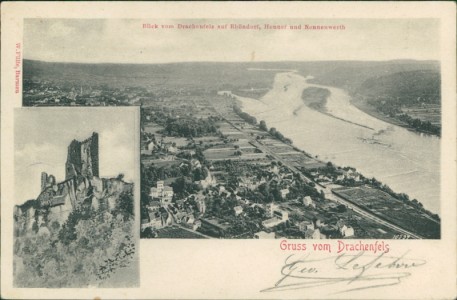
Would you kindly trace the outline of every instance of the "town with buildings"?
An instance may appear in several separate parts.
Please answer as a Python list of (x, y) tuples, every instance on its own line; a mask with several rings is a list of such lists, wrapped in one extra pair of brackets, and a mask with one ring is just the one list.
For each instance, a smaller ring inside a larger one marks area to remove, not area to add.
[[(24, 78), (24, 106), (38, 106), (73, 105), (77, 106), (136, 105), (141, 107), (141, 238), (305, 238), (321, 239), (350, 238), (384, 238), (389, 239), (440, 238), (440, 219), (438, 215), (428, 211), (415, 199), (411, 200), (407, 195), (395, 192), (374, 178), (367, 178), (350, 166), (337, 166), (295, 147), (293, 141), (274, 128), (243, 111), (235, 95), (257, 99), (263, 96), (272, 84), (275, 72), (257, 72), (255, 77), (245, 65), (178, 64), (141, 66), (101, 65), (96, 67), (83, 65), (72, 71), (81, 75), (69, 74), (65, 65), (55, 64), (51, 66), (59, 77), (45, 70), (49, 67), (40, 62), (27, 62), (34, 68), (42, 70), (48, 76), (34, 76), (36, 70)], [(125, 77), (116, 75), (122, 70), (133, 72), (131, 76)], [(107, 75), (102, 72), (108, 68), (113, 68)]]
[[(230, 91), (220, 91), (212, 96), (210, 101), (200, 98), (178, 96), (169, 98), (165, 101), (142, 105), (141, 151), (142, 173), (141, 218), (141, 237), (146, 238), (302, 238), (316, 239), (337, 238), (396, 238), (401, 239), (439, 236), (439, 218), (422, 210), (419, 204), (403, 199), (404, 195), (396, 194), (373, 178), (366, 178), (352, 167), (336, 167), (330, 162), (323, 162), (294, 147), (291, 141), (273, 128), (268, 129), (264, 121), (259, 122), (239, 109)], [(381, 199), (369, 205), (364, 204), (371, 199)], [(412, 214), (415, 221), (409, 223)]]
[(24, 80), (24, 90), (23, 101), (25, 106), (122, 106), (129, 105), (141, 100), (147, 100), (152, 97), (145, 89), (139, 88), (125, 88), (123, 87), (111, 88), (107, 85), (97, 85), (92, 82), (74, 83), (57, 79), (41, 79), (37, 78)]

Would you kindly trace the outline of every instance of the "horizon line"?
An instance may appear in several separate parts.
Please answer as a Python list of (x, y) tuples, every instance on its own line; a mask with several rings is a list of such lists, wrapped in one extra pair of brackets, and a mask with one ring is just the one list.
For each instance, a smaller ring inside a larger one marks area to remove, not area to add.
[(387, 62), (404, 61), (427, 62), (435, 62), (439, 63), (442, 62), (438, 59), (426, 59), (406, 58), (402, 58), (379, 60), (367, 60), (345, 59), (316, 60), (282, 60), (242, 61), (205, 61), (201, 60), (189, 61), (181, 61), (159, 62), (85, 62), (63, 61), (51, 61), (35, 59), (25, 58), (24, 56), (23, 60), (47, 63), (77, 64), (85, 64), (100, 65), (104, 64), (119, 65), (147, 65), (170, 64), (200, 63), (245, 63), (249, 64), (260, 63), (299, 63), (322, 62)]

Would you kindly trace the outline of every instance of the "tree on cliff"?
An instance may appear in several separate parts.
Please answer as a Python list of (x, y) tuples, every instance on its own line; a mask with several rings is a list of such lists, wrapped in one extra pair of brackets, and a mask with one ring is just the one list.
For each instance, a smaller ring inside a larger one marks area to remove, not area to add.
[(263, 120), (261, 120), (259, 124), (259, 128), (264, 131), (268, 131), (268, 129), (265, 121)]
[(88, 211), (89, 210), (84, 211), (81, 209), (74, 209), (69, 215), (67, 220), (63, 225), (61, 229), (58, 234), (59, 239), (63, 244), (67, 245), (71, 243), (72, 241), (76, 240), (76, 225), (81, 221), (79, 220), (87, 219), (89, 215), (94, 214), (93, 210), (92, 212)]
[[(14, 274), (14, 282), (17, 287), (42, 287), (53, 288), (97, 286), (110, 277), (114, 272), (118, 272), (122, 266), (128, 266), (133, 260), (133, 255), (135, 251), (135, 242), (133, 233), (134, 219), (116, 218), (109, 212), (105, 210), (94, 211), (88, 208), (87, 210), (76, 210), (71, 213), (67, 221), (58, 233), (52, 229), (51, 235), (29, 235), (18, 237), (14, 246), (14, 262), (16, 270)], [(123, 194), (118, 203), (121, 211), (132, 211), (133, 207), (128, 204), (132, 199), (130, 194)]]
[(124, 192), (119, 195), (119, 198), (117, 208), (118, 211), (124, 214), (124, 215), (127, 219), (134, 215), (134, 202), (132, 193), (126, 192)]

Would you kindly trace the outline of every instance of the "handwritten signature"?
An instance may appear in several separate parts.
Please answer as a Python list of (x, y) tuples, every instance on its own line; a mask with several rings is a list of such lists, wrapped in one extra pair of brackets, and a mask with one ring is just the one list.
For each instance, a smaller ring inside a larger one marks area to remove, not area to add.
[(327, 256), (324, 258), (313, 258), (311, 253), (304, 256), (300, 256), (293, 254), (287, 257), (281, 270), (281, 278), (271, 287), (261, 290), (261, 292), (269, 292), (304, 289), (331, 285), (335, 285), (336, 294), (341, 293), (366, 289), (397, 285), (401, 283), (402, 279), (411, 276), (412, 269), (420, 267), (426, 264), (425, 260), (420, 259), (406, 258), (409, 251), (400, 256), (393, 256), (383, 253), (379, 255), (366, 255), (363, 251), (356, 254), (349, 254), (345, 253), (334, 256)]

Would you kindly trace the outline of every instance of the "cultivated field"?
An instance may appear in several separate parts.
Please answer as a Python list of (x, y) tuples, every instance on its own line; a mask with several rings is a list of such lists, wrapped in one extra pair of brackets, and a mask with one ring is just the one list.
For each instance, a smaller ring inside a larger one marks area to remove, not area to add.
[(394, 198), (385, 192), (375, 189), (367, 187), (357, 187), (353, 188), (346, 188), (334, 189), (333, 192), (337, 195), (353, 203), (362, 208), (369, 210), (379, 217), (395, 224), (407, 230), (417, 233), (428, 238), (440, 238), (440, 224), (403, 202)]

